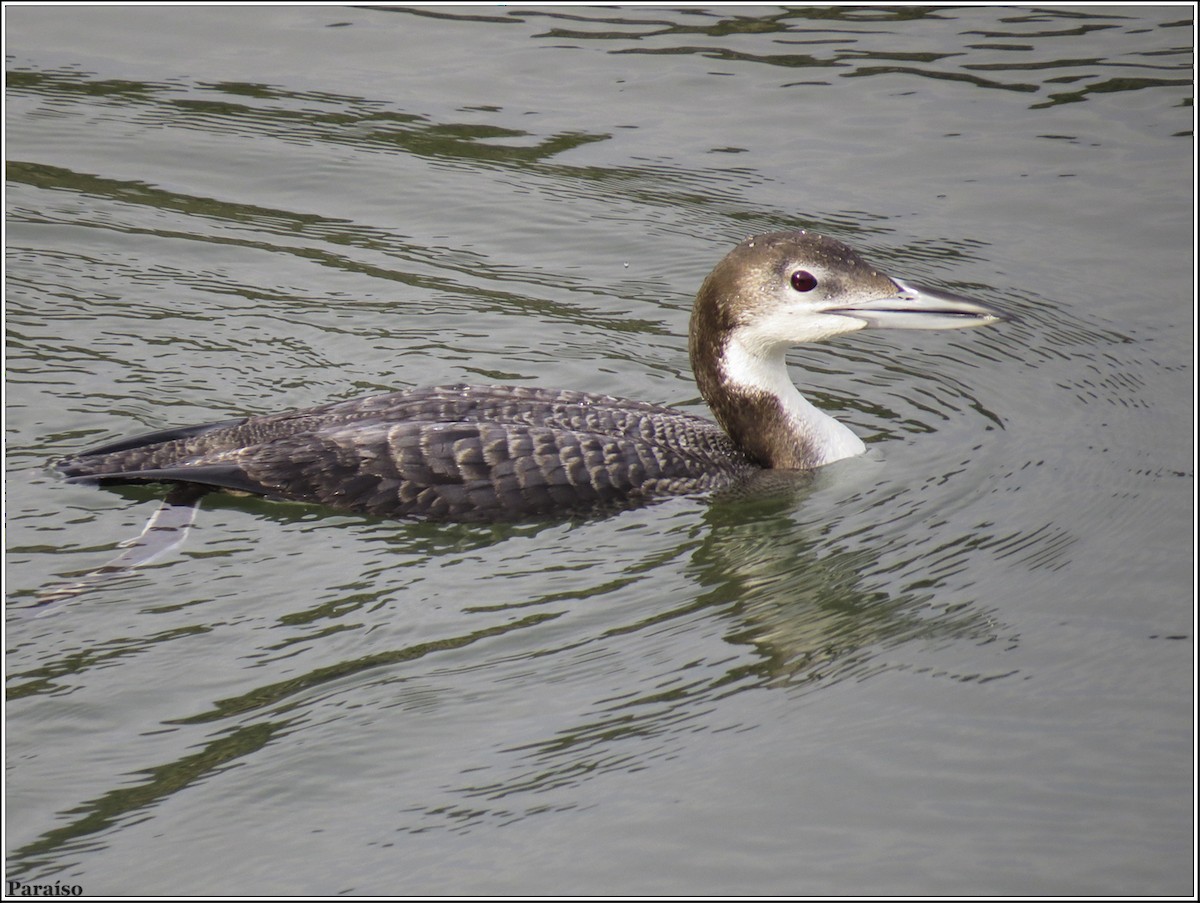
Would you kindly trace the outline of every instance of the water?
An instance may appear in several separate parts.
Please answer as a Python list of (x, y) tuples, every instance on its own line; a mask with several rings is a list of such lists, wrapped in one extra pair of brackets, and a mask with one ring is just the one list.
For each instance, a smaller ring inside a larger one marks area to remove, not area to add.
[[(1194, 275), (1191, 6), (1051, 9), (249, 8), (7, 8), (7, 879), (78, 884), (87, 894), (1191, 894), (1193, 870)], [(493, 527), (387, 523), (247, 499), (208, 500), (181, 551), (60, 604), (38, 607), (39, 594), (110, 559), (156, 507), (157, 489), (104, 490), (63, 484), (46, 465), (59, 455), (129, 433), (441, 381), (511, 382), (588, 389), (700, 409), (683, 340), (692, 295), (710, 266), (747, 233), (797, 226), (834, 234), (895, 274), (976, 296), (1020, 320), (965, 333), (871, 333), (793, 352), (793, 377), (869, 442), (870, 452), (760, 499), (686, 499), (590, 521)]]

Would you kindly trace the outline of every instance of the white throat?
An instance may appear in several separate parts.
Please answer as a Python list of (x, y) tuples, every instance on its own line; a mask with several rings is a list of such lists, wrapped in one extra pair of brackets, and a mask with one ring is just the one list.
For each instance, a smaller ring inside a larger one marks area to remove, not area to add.
[(849, 428), (815, 406), (802, 395), (788, 375), (785, 356), (788, 345), (773, 343), (765, 346), (755, 341), (755, 335), (736, 329), (725, 346), (720, 369), (728, 385), (742, 389), (766, 393), (778, 399), (793, 430), (804, 439), (806, 446), (812, 449), (816, 457), (815, 466), (821, 466), (838, 460), (863, 454), (866, 449), (861, 439)]

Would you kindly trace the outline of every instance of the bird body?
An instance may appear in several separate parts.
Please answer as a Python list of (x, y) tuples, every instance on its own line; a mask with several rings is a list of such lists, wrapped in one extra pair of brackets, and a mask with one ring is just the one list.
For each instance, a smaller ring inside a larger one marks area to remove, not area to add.
[(790, 346), (874, 326), (906, 328), (975, 326), (998, 321), (1001, 315), (966, 298), (914, 287), (882, 275), (843, 243), (806, 231), (755, 236), (738, 245), (712, 272), (698, 293), (689, 330), (690, 355), (698, 385), (717, 422), (659, 405), (580, 392), (529, 387), (451, 385), (387, 393), (281, 413), (166, 430), (105, 445), (61, 461), (58, 468), (73, 481), (179, 483), (308, 502), (379, 516), (485, 521), (577, 514), (725, 487), (761, 468), (806, 470), (861, 453), (866, 448), (854, 432), (807, 401), (791, 381), (784, 356)]
[(526, 516), (575, 513), (635, 503), (659, 495), (682, 494), (722, 487), (755, 468), (712, 421), (656, 405), (579, 392), (522, 387), (453, 385), (409, 390), (332, 403), (308, 409), (161, 432), (99, 448), (59, 466), (74, 480), (188, 482), (279, 498), (312, 501), (369, 514), (417, 516), (454, 520), (497, 520), (511, 512)]

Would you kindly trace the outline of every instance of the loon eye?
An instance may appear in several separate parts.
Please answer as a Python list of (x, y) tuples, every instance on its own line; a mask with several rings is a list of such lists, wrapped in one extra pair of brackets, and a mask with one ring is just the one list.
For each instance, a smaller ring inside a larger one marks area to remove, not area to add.
[(807, 271), (801, 270), (797, 270), (791, 274), (790, 281), (792, 288), (798, 292), (807, 292), (811, 291), (817, 287), (818, 281), (814, 275)]

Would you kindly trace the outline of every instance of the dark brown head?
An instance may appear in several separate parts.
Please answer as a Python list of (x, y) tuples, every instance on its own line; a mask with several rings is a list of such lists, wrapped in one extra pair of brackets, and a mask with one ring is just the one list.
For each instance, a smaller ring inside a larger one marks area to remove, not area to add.
[[(867, 328), (961, 328), (998, 322), (1003, 316), (969, 299), (901, 282), (882, 273), (841, 241), (806, 231), (754, 235), (737, 246), (714, 268), (697, 294), (689, 331), (690, 356), (700, 390), (722, 426), (745, 451), (766, 466), (813, 466), (811, 459), (836, 460), (817, 448), (788, 449), (771, 421), (782, 418), (794, 434), (827, 418), (801, 397), (788, 376), (784, 355), (789, 347)], [(842, 457), (863, 450), (856, 436), (829, 436), (822, 433), (806, 445), (833, 444), (830, 453)], [(770, 440), (750, 419), (766, 417), (765, 430), (778, 436)]]

